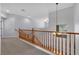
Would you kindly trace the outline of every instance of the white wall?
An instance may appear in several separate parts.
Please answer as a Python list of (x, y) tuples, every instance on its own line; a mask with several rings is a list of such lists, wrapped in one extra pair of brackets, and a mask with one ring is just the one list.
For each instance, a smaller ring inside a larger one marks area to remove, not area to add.
[(75, 4), (74, 8), (75, 6), (75, 10), (73, 11), (75, 11), (74, 16), (75, 28), (75, 32), (79, 32), (79, 4)]
[(15, 36), (15, 32), (16, 34), (15, 29), (15, 19), (11, 14), (10, 17), (9, 15), (5, 21), (4, 19), (3, 26), (3, 37), (6, 37)]
[[(79, 4), (75, 4), (74, 8), (75, 6), (74, 12), (75, 10), (74, 16), (74, 20), (75, 28), (75, 32), (78, 32), (79, 34)], [(78, 34), (76, 41), (76, 52), (79, 56), (79, 36)]]
[(3, 29), (3, 37), (5, 37), (16, 36), (17, 33), (16, 33), (15, 29), (21, 28), (24, 29), (37, 28), (44, 28), (45, 26), (44, 22), (42, 21), (39, 20), (41, 19), (37, 20), (31, 19), (31, 18), (18, 15), (12, 14), (7, 14), (7, 19), (4, 21), (3, 26), (4, 26)]
[(41, 22), (39, 18), (39, 20), (37, 19), (35, 20), (29, 17), (17, 16), (16, 17), (15, 24), (17, 29), (18, 28), (26, 28), (24, 29), (33, 28), (44, 28), (45, 26), (44, 22), (42, 20)]
[[(75, 7), (68, 7), (70, 8), (66, 8), (58, 11), (58, 22), (57, 22), (59, 25), (62, 24), (67, 24), (68, 27), (67, 31), (73, 32), (74, 30), (74, 19), (73, 15), (74, 17), (73, 11), (74, 13), (74, 9), (73, 8)], [(50, 19), (49, 24), (49, 28), (53, 30), (54, 32), (56, 30), (56, 12), (50, 12), (49, 15), (49, 21)]]

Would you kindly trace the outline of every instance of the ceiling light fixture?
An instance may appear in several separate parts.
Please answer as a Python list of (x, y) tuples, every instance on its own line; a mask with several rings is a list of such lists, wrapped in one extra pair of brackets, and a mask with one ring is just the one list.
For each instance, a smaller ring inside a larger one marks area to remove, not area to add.
[(55, 32), (52, 34), (57, 36), (62, 34), (63, 33), (59, 33), (59, 29), (58, 20), (58, 3), (56, 3), (56, 32)]
[(23, 20), (26, 20), (23, 22), (29, 23), (31, 21), (27, 18)]
[(59, 32), (59, 28), (58, 21), (58, 3), (56, 3), (56, 32)]
[(28, 16), (26, 17), (30, 17), (32, 16)]

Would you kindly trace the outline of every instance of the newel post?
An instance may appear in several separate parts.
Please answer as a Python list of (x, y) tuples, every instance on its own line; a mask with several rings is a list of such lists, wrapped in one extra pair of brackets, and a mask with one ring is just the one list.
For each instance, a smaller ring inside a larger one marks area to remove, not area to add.
[(34, 42), (34, 28), (32, 28), (32, 42)]

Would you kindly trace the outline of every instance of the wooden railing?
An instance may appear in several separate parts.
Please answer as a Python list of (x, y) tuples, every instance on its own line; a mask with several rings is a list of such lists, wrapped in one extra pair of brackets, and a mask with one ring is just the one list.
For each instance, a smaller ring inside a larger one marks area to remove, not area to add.
[(40, 30), (36, 30), (32, 28), (31, 30), (23, 29), (21, 29), (17, 30), (19, 34), (19, 38), (21, 38), (32, 43), (37, 45), (50, 51), (58, 55), (75, 55), (76, 53), (76, 39), (79, 39), (79, 33), (67, 32), (60, 32), (50, 31)]

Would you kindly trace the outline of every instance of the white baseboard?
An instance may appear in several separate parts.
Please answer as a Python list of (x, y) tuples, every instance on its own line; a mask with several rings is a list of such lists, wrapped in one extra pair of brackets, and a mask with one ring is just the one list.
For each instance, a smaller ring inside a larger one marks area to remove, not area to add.
[(47, 50), (36, 45), (29, 42), (22, 39), (19, 39), (22, 41), (38, 49), (42, 51), (51, 55), (57, 55)]

